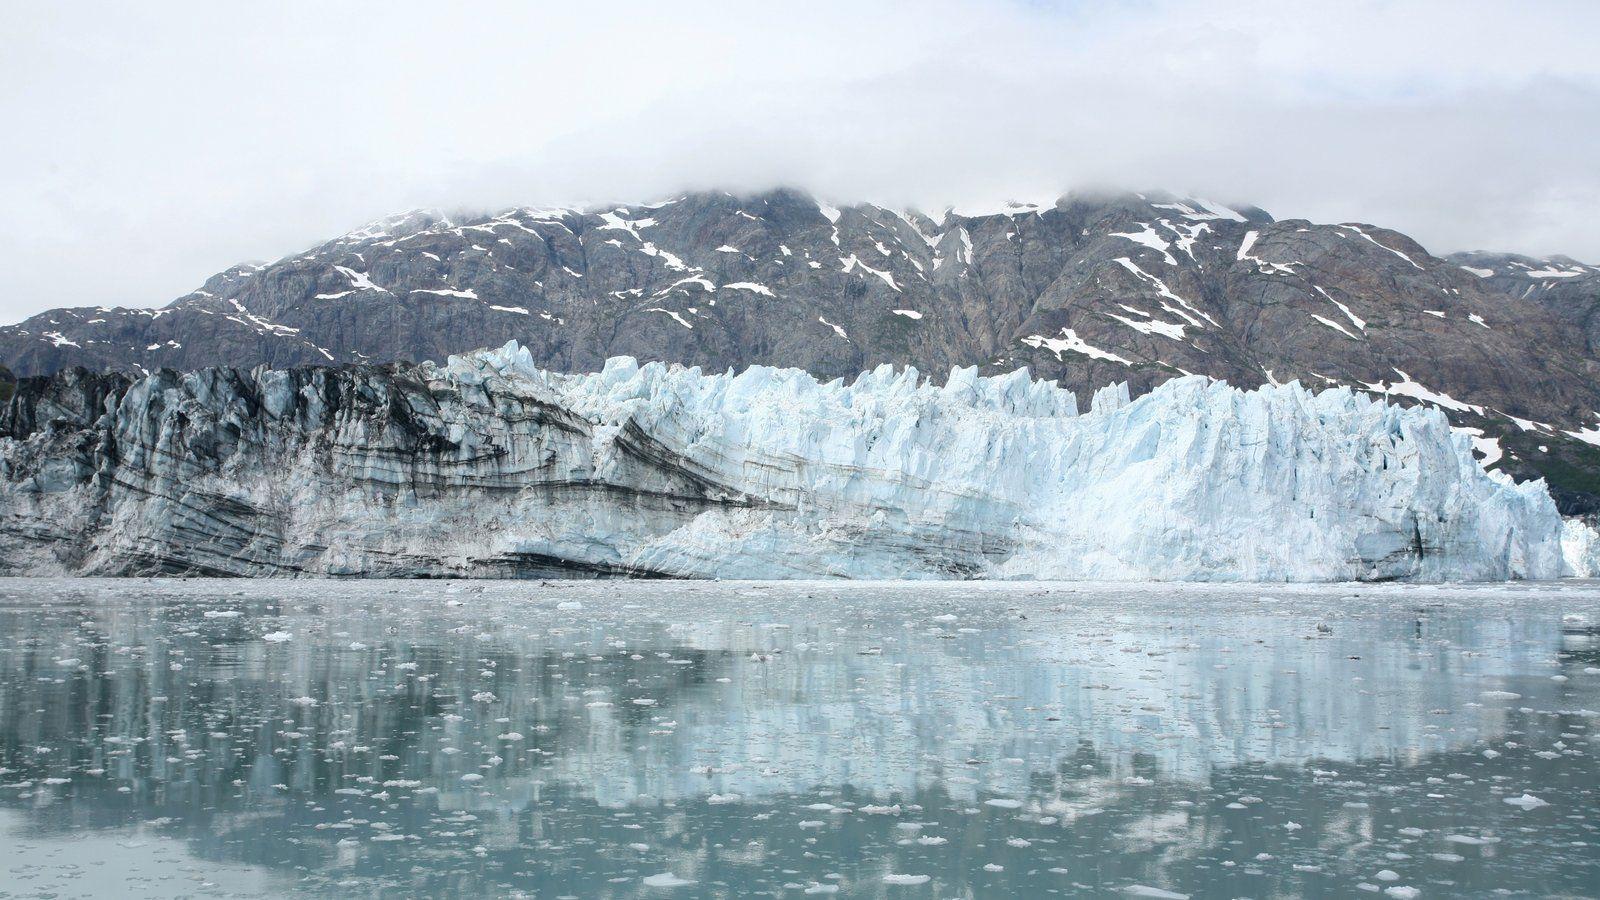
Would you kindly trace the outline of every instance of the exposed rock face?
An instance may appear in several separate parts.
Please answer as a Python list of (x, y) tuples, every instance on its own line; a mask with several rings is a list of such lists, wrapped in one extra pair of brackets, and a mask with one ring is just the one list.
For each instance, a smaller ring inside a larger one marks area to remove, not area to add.
[(51, 311), (0, 331), (0, 359), (25, 376), (77, 365), (126, 371), (434, 359), (516, 338), (542, 367), (593, 372), (611, 355), (678, 362), (717, 371), (756, 364), (801, 367), (823, 378), (847, 376), (888, 361), (938, 372), (971, 364), (993, 374), (1024, 365), (1081, 393), (1126, 380), (1136, 395), (1183, 373), (1204, 374), (1243, 387), (1295, 379), (1314, 386), (1339, 384), (1443, 408), (1458, 427), (1477, 429), (1480, 454), (1519, 478), (1546, 475), (1568, 512), (1600, 511), (1600, 366), (1594, 353), (1595, 305), (1567, 302), (1592, 276), (1534, 276), (1553, 261), (1529, 261), (1525, 276), (1483, 275), (1477, 262), (1437, 259), (1402, 234), (1366, 225), (1322, 225), (1166, 195), (1067, 196), (1052, 207), (1020, 206), (984, 215), (926, 215), (865, 205), (835, 209), (797, 192), (779, 191), (748, 197), (698, 193), (664, 204), (581, 211), (520, 209), (467, 219), (417, 212), (387, 220), (270, 265), (234, 268), (162, 310), (88, 309)]
[(1072, 393), (1020, 373), (984, 378), (974, 369), (952, 371), (942, 385), (885, 366), (848, 383), (821, 383), (801, 371), (754, 368), (734, 377), (616, 358), (594, 375), (545, 373), (515, 344), (447, 364), (162, 372), (139, 380), (75, 371), (26, 382), (0, 425), (0, 558), (12, 573), (465, 576), (593, 574), (741, 577), (1055, 577), (1296, 580), (1553, 578), (1562, 574), (1562, 522), (1542, 485), (1487, 475), (1438, 410), (1395, 407), (1340, 388), (1313, 394), (1293, 384), (1245, 392), (1199, 377), (1174, 380), (1131, 402), (1125, 385), (1100, 391), (1082, 416)]
[[(1561, 324), (1561, 329), (1583, 343), (1583, 351), (1589, 362), (1600, 358), (1600, 266), (1585, 265), (1565, 257), (1535, 258), (1511, 254), (1461, 253), (1447, 258), (1505, 298), (1505, 312), (1526, 316), (1534, 306)], [(1563, 512), (1590, 517), (1590, 521), (1600, 518), (1600, 430), (1593, 423), (1594, 416), (1579, 415), (1574, 419), (1553, 418), (1536, 423), (1518, 423), (1518, 428), (1498, 428), (1492, 417), (1457, 416), (1461, 424), (1486, 426), (1489, 432), (1499, 436), (1505, 459), (1501, 468), (1519, 478), (1545, 476)]]
[(1554, 316), (1568, 323), (1580, 335), (1590, 358), (1600, 357), (1600, 266), (1586, 265), (1566, 257), (1535, 258), (1513, 254), (1474, 252), (1453, 254), (1446, 259), (1459, 265), (1463, 270), (1480, 278), (1492, 289), (1520, 300), (1538, 302)]

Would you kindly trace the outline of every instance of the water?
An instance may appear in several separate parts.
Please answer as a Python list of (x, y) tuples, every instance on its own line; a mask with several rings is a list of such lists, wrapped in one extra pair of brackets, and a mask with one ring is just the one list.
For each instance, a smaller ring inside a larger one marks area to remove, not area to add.
[(486, 895), (589, 898), (800, 896), (915, 897), (1168, 896), (1172, 897), (1600, 895), (1600, 769), (1592, 739), (1600, 711), (1600, 587), (1577, 583), (1482, 588), (845, 584), (76, 581), (0, 581), (0, 896)]

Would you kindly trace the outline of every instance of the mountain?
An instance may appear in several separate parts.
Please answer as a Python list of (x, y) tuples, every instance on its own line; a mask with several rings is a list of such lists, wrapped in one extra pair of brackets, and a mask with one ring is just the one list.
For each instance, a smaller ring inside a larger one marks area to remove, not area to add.
[(1538, 258), (1502, 253), (1471, 252), (1452, 254), (1445, 258), (1483, 280), (1494, 291), (1542, 304), (1552, 315), (1566, 322), (1583, 336), (1586, 351), (1591, 358), (1600, 355), (1600, 266), (1585, 265), (1563, 256)]
[(747, 578), (1092, 578), (1182, 580), (1465, 580), (1562, 576), (1564, 524), (1543, 486), (1485, 472), (1439, 410), (1401, 408), (1341, 387), (1314, 394), (1296, 384), (1245, 391), (1199, 376), (1172, 379), (1133, 401), (1124, 384), (1099, 390), (1081, 416), (1074, 393), (1021, 372), (982, 378), (975, 367), (955, 370), (938, 386), (915, 371), (882, 366), (851, 381), (821, 382), (802, 370), (753, 367), (734, 375), (614, 358), (598, 374), (562, 375), (538, 369), (530, 352), (513, 344), (436, 364), (164, 372), (138, 379), (76, 370), (26, 382), (0, 423), (0, 566), (19, 574), (525, 576), (578, 573)]
[(0, 331), (0, 359), (25, 376), (73, 366), (128, 371), (423, 360), (518, 340), (541, 366), (563, 371), (597, 371), (611, 355), (679, 362), (715, 371), (755, 364), (800, 367), (822, 378), (849, 376), (888, 361), (939, 373), (971, 364), (992, 375), (1022, 366), (1081, 393), (1124, 380), (1136, 394), (1189, 372), (1247, 387), (1296, 380), (1313, 387), (1341, 385), (1443, 409), (1457, 427), (1472, 430), (1482, 460), (1517, 477), (1545, 476), (1565, 513), (1600, 513), (1600, 363), (1594, 353), (1592, 267), (1570, 276), (1543, 273), (1537, 260), (1522, 275), (1478, 257), (1438, 259), (1403, 234), (1369, 225), (1276, 220), (1262, 210), (1161, 194), (1068, 195), (1052, 206), (1016, 205), (983, 214), (952, 211), (936, 216), (863, 204), (835, 209), (800, 192), (783, 190), (748, 196), (701, 192), (658, 204), (589, 209), (517, 209), (473, 218), (418, 211), (387, 219), (272, 264), (235, 267), (161, 310), (94, 308), (50, 311)]

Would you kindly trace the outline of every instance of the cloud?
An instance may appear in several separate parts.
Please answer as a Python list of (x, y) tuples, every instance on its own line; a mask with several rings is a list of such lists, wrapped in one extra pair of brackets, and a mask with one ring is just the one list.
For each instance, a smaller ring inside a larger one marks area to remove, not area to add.
[(421, 205), (466, 208), (658, 197), (683, 188), (801, 186), (830, 197), (931, 207), (1050, 196), (1072, 187), (1170, 188), (1259, 204), (1281, 217), (1369, 221), (1406, 231), (1437, 252), (1479, 247), (1600, 259), (1600, 169), (1592, 161), (1600, 142), (1600, 6), (1589, 2), (1388, 2), (1028, 3), (970, 0), (817, 3), (385, 4), (39, 4), (14, 10), (0, 45), (0, 111), (12, 135), (0, 148), (0, 194), (8, 203), (0, 234), (11, 260), (0, 272), (0, 318), (11, 320), (54, 305), (161, 305), (236, 260), (282, 256), (389, 212)]

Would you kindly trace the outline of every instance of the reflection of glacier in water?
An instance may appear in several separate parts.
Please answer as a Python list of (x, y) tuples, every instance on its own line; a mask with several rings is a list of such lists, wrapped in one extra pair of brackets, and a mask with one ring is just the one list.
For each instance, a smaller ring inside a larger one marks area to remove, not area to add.
[(1584, 623), (1600, 620), (1597, 592), (1578, 585), (1519, 588), (587, 583), (523, 584), (0, 581), (0, 624), (13, 639), (0, 653), (0, 804), (25, 814), (37, 832), (136, 827), (180, 834), (217, 869), (252, 862), (315, 893), (352, 878), (425, 890), (623, 896), (693, 879), (691, 892), (739, 897), (762, 890), (931, 891), (930, 896), (1095, 891), (1143, 885), (1192, 894), (1261, 895), (1473, 885), (1546, 891), (1594, 882), (1600, 853), (1590, 848), (1597, 768), (1589, 754), (1600, 661)]
[[(1555, 651), (1548, 631), (1536, 642), (1513, 640), (1507, 620), (1473, 621), (1470, 634), (1440, 635), (1429, 623), (1389, 619), (1350, 626), (1351, 636), (1308, 642), (1293, 633), (1244, 653), (1237, 636), (1270, 633), (1268, 617), (1247, 613), (1222, 628), (1204, 617), (1183, 630), (1160, 627), (1161, 609), (1082, 622), (1066, 612), (1051, 618), (1068, 623), (1065, 633), (1050, 634), (1044, 622), (971, 609), (948, 623), (913, 619), (880, 623), (866, 631), (848, 625), (804, 627), (720, 623), (668, 626), (666, 636), (674, 645), (726, 658), (734, 686), (731, 702), (701, 702), (674, 710), (671, 739), (653, 742), (642, 759), (632, 730), (609, 705), (590, 715), (587, 752), (565, 756), (555, 771), (576, 785), (589, 785), (604, 805), (732, 791), (745, 796), (802, 791), (818, 784), (848, 783), (882, 800), (940, 781), (957, 796), (1026, 795), (1037, 772), (1054, 772), (1083, 745), (1092, 746), (1113, 777), (1131, 777), (1137, 759), (1169, 778), (1203, 779), (1212, 768), (1249, 761), (1283, 763), (1417, 755), (1459, 747), (1504, 732), (1505, 707), (1475, 703), (1484, 684)], [(1375, 638), (1411, 639), (1414, 652), (1372, 661), (1348, 659), (1348, 650)], [(1513, 657), (1472, 654), (1471, 646), (1485, 641), (1510, 647)], [(709, 779), (682, 764), (687, 759), (715, 767), (719, 775)], [(1449, 728), (1440, 728), (1428, 711), (1450, 709)]]

